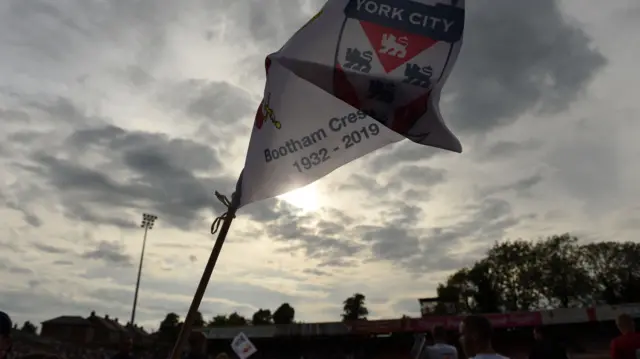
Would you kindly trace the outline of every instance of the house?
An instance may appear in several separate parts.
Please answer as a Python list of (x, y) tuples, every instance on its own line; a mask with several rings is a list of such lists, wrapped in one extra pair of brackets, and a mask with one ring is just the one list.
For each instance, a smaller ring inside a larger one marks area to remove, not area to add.
[(106, 314), (104, 318), (96, 315), (95, 311), (92, 311), (86, 320), (90, 323), (93, 328), (93, 343), (99, 345), (107, 347), (113, 347), (118, 345), (121, 340), (121, 333), (119, 329), (113, 325), (108, 315)]
[(60, 316), (41, 323), (41, 331), (40, 335), (44, 338), (53, 339), (59, 341), (85, 345), (92, 342), (94, 338), (94, 330), (90, 321), (79, 316)]
[(105, 320), (107, 321), (114, 327), (118, 334), (118, 340), (121, 341), (131, 337), (129, 331), (126, 327), (119, 323), (119, 319), (118, 318), (114, 318), (112, 319), (107, 316), (105, 316)]
[(151, 335), (145, 331), (142, 327), (135, 325), (132, 326), (130, 323), (127, 323), (126, 327), (128, 331), (131, 338), (133, 338), (134, 344), (137, 346), (145, 347), (151, 345), (153, 342)]

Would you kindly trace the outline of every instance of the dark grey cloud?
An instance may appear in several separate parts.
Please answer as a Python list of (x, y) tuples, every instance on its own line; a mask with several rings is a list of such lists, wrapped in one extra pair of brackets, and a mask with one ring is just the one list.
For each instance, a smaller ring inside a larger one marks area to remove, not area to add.
[[(330, 216), (322, 212), (316, 216), (302, 215), (292, 218), (291, 213), (286, 207), (275, 205), (272, 209), (274, 214), (264, 225), (265, 234), (273, 240), (288, 244), (279, 251), (290, 253), (299, 253), (306, 258), (320, 262), (319, 268), (332, 268), (336, 269), (358, 265), (366, 257), (368, 262), (387, 261), (415, 275), (421, 275), (430, 271), (440, 271), (456, 269), (480, 257), (484, 251), (494, 241), (503, 237), (506, 231), (520, 223), (524, 219), (530, 219), (531, 215), (518, 217), (514, 215), (510, 203), (498, 198), (485, 198), (474, 202), (472, 198), (468, 204), (460, 208), (457, 222), (445, 228), (434, 227), (424, 228), (422, 224), (425, 214), (420, 207), (408, 203), (396, 202), (380, 212), (379, 218), (372, 218), (376, 224), (360, 225), (344, 212), (334, 213)], [(461, 256), (453, 254), (455, 251), (470, 244), (475, 250)], [(331, 217), (331, 221), (322, 219)]]
[(122, 266), (132, 266), (133, 260), (131, 256), (126, 253), (123, 244), (116, 242), (100, 241), (95, 249), (84, 252), (81, 257), (85, 259), (99, 260), (104, 261), (110, 264)]
[(260, 99), (239, 87), (224, 81), (210, 81), (194, 79), (184, 81), (158, 84), (159, 90), (158, 98), (167, 111), (175, 112), (177, 108), (183, 110), (175, 115), (184, 118), (195, 127), (194, 137), (202, 142), (215, 144), (220, 154), (226, 157), (234, 156), (237, 154), (228, 152), (228, 147), (238, 139), (238, 134), (249, 134), (251, 130), (252, 120)]
[(36, 215), (31, 212), (30, 209), (23, 205), (21, 205), (16, 201), (8, 199), (5, 195), (0, 194), (0, 204), (4, 204), (7, 208), (12, 209), (21, 213), (22, 213), (24, 221), (33, 227), (40, 227), (42, 224), (42, 220)]
[(480, 151), (478, 155), (482, 160), (483, 162), (501, 160), (512, 158), (515, 158), (521, 155), (526, 155), (528, 152), (539, 149), (542, 145), (540, 141), (528, 141), (523, 143), (505, 140), (500, 140), (485, 147), (479, 149)]
[(249, 33), (255, 41), (263, 47), (271, 51), (276, 51), (286, 39), (307, 21), (310, 16), (301, 12), (310, 2), (312, 8), (319, 8), (321, 2), (316, 0), (312, 1), (302, 0), (275, 0), (269, 3), (269, 7), (265, 7), (263, 2), (259, 0), (251, 0), (246, 2), (235, 2), (230, 8), (230, 15), (235, 17), (239, 23), (239, 27), (244, 27), (249, 29)]
[(116, 210), (136, 208), (142, 211), (147, 210), (156, 212), (165, 223), (184, 228), (201, 219), (201, 210), (219, 213), (222, 209), (212, 193), (215, 189), (225, 191), (233, 188), (235, 182), (230, 178), (218, 175), (224, 168), (215, 149), (186, 139), (172, 138), (162, 134), (124, 130), (110, 125), (74, 131), (64, 142), (66, 151), (96, 158), (96, 162), (83, 164), (79, 159), (74, 161), (39, 151), (32, 155), (30, 164), (20, 166), (33, 174), (41, 176), (60, 194), (58, 200), (64, 204), (67, 216), (89, 222), (112, 225), (124, 228), (131, 228), (137, 224), (137, 219), (126, 218), (126, 213)]
[(10, 261), (1, 261), (0, 264), (0, 269), (7, 272), (7, 273), (16, 275), (17, 274), (33, 274), (32, 270), (23, 266), (17, 265), (13, 263)]
[(482, 198), (508, 192), (512, 192), (521, 197), (529, 196), (532, 194), (532, 190), (538, 185), (544, 181), (543, 173), (537, 172), (535, 173), (521, 178), (504, 185), (495, 185), (480, 189), (478, 195)]
[(329, 272), (317, 269), (308, 268), (303, 270), (303, 273), (313, 276), (322, 277), (326, 276), (330, 276), (333, 275)]
[[(181, 17), (186, 15), (184, 6), (189, 4), (178, 4), (167, 0), (155, 1), (144, 0), (133, 3), (116, 1), (104, 2), (94, 2), (74, 1), (52, 4), (40, 1), (28, 2), (11, 0), (0, 14), (4, 27), (14, 30), (8, 36), (7, 42), (12, 45), (19, 45), (40, 56), (39, 60), (65, 67), (71, 64), (100, 58), (99, 56), (107, 53), (131, 51), (127, 57), (134, 58), (136, 62), (151, 65), (161, 58), (166, 49), (167, 37), (173, 26)], [(37, 28), (28, 25), (38, 23)], [(104, 48), (96, 48), (98, 42)]]
[(403, 189), (403, 183), (400, 181), (385, 181), (381, 180), (375, 176), (371, 176), (364, 174), (354, 173), (346, 180), (335, 186), (338, 191), (361, 191), (377, 195), (380, 200), (384, 200), (386, 198), (384, 195), (392, 193), (400, 193)]
[(594, 76), (607, 62), (594, 46), (584, 30), (562, 13), (559, 1), (553, 0), (534, 1), (481, 0), (467, 3), (468, 14), (465, 26), (465, 41), (457, 65), (445, 90), (456, 98), (450, 105), (450, 113), (446, 116), (455, 130), (474, 133), (483, 132), (512, 123), (525, 113), (533, 111), (549, 114), (564, 110), (583, 92)]
[[(31, 109), (38, 114), (46, 116), (49, 121), (58, 124), (77, 126), (84, 127), (93, 124), (102, 124), (106, 123), (105, 119), (101, 118), (97, 116), (89, 115), (77, 104), (67, 98), (58, 96), (50, 99), (43, 98), (35, 100), (27, 99), (24, 103), (25, 107)], [(26, 135), (39, 133), (39, 131), (25, 132)]]
[(440, 169), (436, 169), (425, 166), (411, 165), (407, 165), (400, 168), (395, 178), (400, 178), (404, 181), (417, 186), (431, 187), (446, 180), (446, 171)]
[[(381, 205), (394, 205), (394, 201), (396, 196), (408, 202), (424, 202), (430, 198), (430, 194), (436, 184), (443, 183), (446, 178), (446, 171), (425, 166), (409, 165), (398, 167), (401, 163), (411, 162), (413, 161), (402, 161), (402, 156), (395, 160), (388, 158), (382, 157), (381, 163), (386, 160), (390, 161), (390, 167), (384, 170), (367, 172), (355, 172), (347, 179), (334, 186), (337, 191), (344, 192), (348, 191), (352, 193), (357, 192), (365, 193), (368, 198), (372, 198), (380, 202)], [(392, 169), (396, 170), (392, 176), (384, 177), (379, 175), (389, 173)]]
[(43, 243), (39, 243), (37, 242), (32, 244), (35, 248), (43, 252), (51, 254), (62, 254), (67, 253), (70, 251), (68, 249), (62, 248), (55, 246)]
[(23, 123), (29, 121), (30, 118), (28, 114), (25, 112), (13, 109), (6, 109), (0, 108), (0, 120), (4, 123), (10, 122)]
[(74, 262), (69, 260), (57, 260), (52, 263), (53, 265), (62, 266), (73, 266), (74, 264)]

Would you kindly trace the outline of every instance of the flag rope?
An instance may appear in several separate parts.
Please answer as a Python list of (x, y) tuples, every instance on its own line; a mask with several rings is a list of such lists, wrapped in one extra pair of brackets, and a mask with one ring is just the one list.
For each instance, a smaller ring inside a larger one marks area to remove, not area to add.
[(221, 215), (216, 218), (213, 222), (211, 226), (211, 233), (212, 235), (217, 233), (222, 222), (226, 220), (228, 216), (232, 215), (232, 219), (235, 218), (235, 210), (230, 211), (230, 207), (232, 206), (232, 202), (226, 196), (221, 194), (217, 190), (215, 193), (216, 198), (225, 206), (227, 210)]

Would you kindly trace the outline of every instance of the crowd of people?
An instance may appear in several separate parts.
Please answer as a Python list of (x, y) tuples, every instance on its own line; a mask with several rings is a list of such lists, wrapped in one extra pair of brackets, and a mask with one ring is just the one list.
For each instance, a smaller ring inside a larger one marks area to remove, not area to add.
[[(374, 359), (456, 359), (460, 358), (477, 359), (509, 359), (496, 351), (493, 346), (493, 329), (489, 320), (483, 316), (471, 315), (464, 318), (460, 326), (459, 336), (454, 342), (448, 341), (447, 331), (442, 327), (435, 327), (430, 334), (430, 344), (424, 338), (419, 349), (393, 355), (384, 355), (380, 352), (376, 353), (368, 353), (367, 357)], [(123, 342), (118, 350), (113, 350), (80, 348), (60, 343), (49, 343), (46, 348), (37, 348), (12, 336), (12, 323), (10, 318), (5, 312), (0, 312), (0, 359), (168, 359), (168, 352), (156, 349), (133, 353), (133, 343), (130, 339)], [(635, 320), (630, 316), (622, 313), (615, 322), (621, 334), (611, 341), (609, 357), (613, 359), (640, 359), (640, 333), (636, 332)], [(534, 328), (535, 344), (528, 355), (528, 359), (569, 359), (565, 348), (547, 334), (543, 328)], [(226, 352), (211, 353), (212, 348), (207, 346), (207, 340), (200, 334), (189, 339), (189, 348), (182, 359), (230, 359)], [(318, 356), (319, 353), (305, 353), (299, 352), (296, 359), (335, 359), (333, 355)], [(342, 355), (340, 359), (359, 359), (352, 355)], [(270, 355), (268, 359), (285, 359), (277, 354)], [(260, 359), (264, 356), (259, 352), (253, 359)]]

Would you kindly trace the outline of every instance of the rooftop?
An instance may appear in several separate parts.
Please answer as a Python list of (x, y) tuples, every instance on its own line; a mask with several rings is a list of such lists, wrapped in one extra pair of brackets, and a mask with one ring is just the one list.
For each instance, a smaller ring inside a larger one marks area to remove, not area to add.
[(92, 324), (86, 319), (80, 316), (60, 316), (55, 318), (44, 321), (40, 324), (46, 324), (69, 325), (79, 325), (88, 326)]

